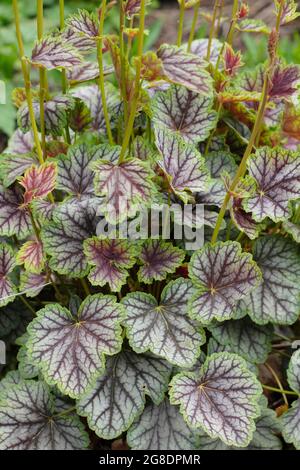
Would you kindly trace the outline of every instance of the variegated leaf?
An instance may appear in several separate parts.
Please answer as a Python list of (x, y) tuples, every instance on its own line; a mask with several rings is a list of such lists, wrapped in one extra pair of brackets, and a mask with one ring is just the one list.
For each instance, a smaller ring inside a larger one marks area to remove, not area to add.
[(14, 295), (16, 292), (16, 288), (9, 275), (13, 270), (16, 264), (15, 255), (12, 248), (8, 244), (0, 243), (0, 307), (5, 305), (14, 300)]
[[(208, 39), (197, 39), (192, 42), (191, 47), (191, 52), (196, 55), (202, 59), (206, 59), (207, 57), (208, 45)], [(221, 42), (217, 39), (212, 39), (211, 49), (210, 56), (210, 62), (214, 65), (216, 65), (222, 46), (222, 42)]]
[(299, 394), (299, 398), (292, 403), (292, 407), (282, 415), (281, 422), (283, 430), (283, 437), (287, 443), (293, 443), (296, 449), (300, 451), (300, 350), (297, 350), (292, 356), (289, 365), (287, 373), (289, 386), (298, 394)]
[(16, 256), (16, 261), (18, 265), (24, 265), (25, 271), (33, 273), (40, 274), (44, 267), (45, 261), (45, 255), (43, 249), (42, 243), (38, 240), (31, 240), (24, 243), (19, 250)]
[(1, 168), (0, 171), (0, 175), (4, 186), (8, 187), (14, 183), (16, 179), (23, 175), (25, 171), (33, 165), (38, 164), (38, 160), (35, 154), (31, 153), (17, 154), (3, 153), (0, 157), (0, 164)]
[(15, 187), (10, 189), (4, 188), (0, 183), (0, 236), (10, 236), (15, 235), (22, 240), (32, 229), (30, 216), (27, 208), (23, 204), (23, 194), (20, 187)]
[(49, 70), (59, 68), (63, 68), (72, 67), (80, 64), (82, 60), (81, 56), (78, 52), (70, 43), (62, 41), (56, 38), (50, 36), (46, 36), (35, 44), (31, 57), (31, 62), (35, 65), (42, 66)]
[(24, 175), (19, 182), (22, 187), (26, 190), (23, 196), (24, 200), (24, 204), (29, 204), (35, 199), (45, 198), (46, 196), (54, 190), (56, 184), (57, 168), (56, 163), (52, 162), (53, 163), (44, 163), (43, 165), (39, 166), (34, 165), (27, 169)]

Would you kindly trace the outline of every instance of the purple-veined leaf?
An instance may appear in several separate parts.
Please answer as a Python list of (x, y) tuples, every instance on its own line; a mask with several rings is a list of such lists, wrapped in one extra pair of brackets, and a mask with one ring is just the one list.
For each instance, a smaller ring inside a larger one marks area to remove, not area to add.
[[(87, 417), (89, 427), (99, 436), (105, 439), (112, 439), (119, 436), (123, 432), (128, 429), (133, 422), (142, 412), (145, 406), (146, 395), (150, 396), (153, 402), (158, 405), (163, 400), (166, 389), (167, 390), (171, 368), (169, 364), (163, 360), (148, 354), (140, 355), (128, 350), (126, 350), (113, 357), (107, 358), (106, 365), (106, 371), (104, 375), (98, 379), (96, 386), (77, 402), (77, 412), (82, 416)], [(113, 369), (114, 373), (110, 373)]]
[(23, 194), (20, 187), (10, 188), (4, 188), (0, 183), (0, 236), (11, 236), (15, 235), (21, 239), (25, 237), (32, 230), (30, 216), (27, 208), (23, 204)]
[(141, 136), (137, 136), (134, 140), (132, 144), (131, 153), (134, 158), (137, 158), (141, 160), (148, 161), (146, 160), (153, 162), (157, 160), (157, 153), (153, 146), (149, 144), (149, 143), (146, 139)]
[(1, 168), (0, 173), (4, 186), (7, 187), (14, 183), (16, 179), (20, 177), (24, 172), (34, 164), (38, 164), (38, 160), (35, 154), (17, 154), (3, 153), (0, 157), (0, 166)]
[(27, 169), (23, 177), (19, 181), (20, 185), (25, 189), (24, 197), (23, 195), (25, 205), (26, 204), (30, 204), (34, 199), (44, 198), (50, 193), (54, 190), (56, 182), (57, 170), (57, 166), (55, 162), (45, 163), (40, 166), (33, 165)]
[(8, 143), (8, 148), (7, 146), (6, 152), (13, 154), (25, 154), (29, 153), (33, 150), (34, 144), (33, 136), (32, 135), (31, 131), (24, 133), (18, 128), (12, 135)]
[(244, 210), (242, 205), (243, 199), (238, 197), (234, 197), (232, 201), (232, 205), (230, 209), (231, 218), (234, 223), (240, 231), (246, 234), (250, 239), (254, 239), (258, 237), (261, 227), (253, 218), (251, 213)]
[(226, 188), (222, 177), (224, 172), (228, 173), (232, 178), (234, 177), (237, 169), (237, 166), (234, 159), (232, 154), (226, 150), (221, 150), (219, 151), (213, 151), (208, 154), (205, 159), (205, 164), (208, 169), (209, 174), (211, 178), (208, 190), (205, 192), (200, 192), (197, 196), (197, 200), (208, 205), (212, 205), (221, 206), (224, 200), (226, 193)]
[(89, 443), (89, 439), (84, 427), (76, 413), (72, 412), (60, 415), (61, 412), (68, 410), (69, 406), (51, 394), (47, 385), (42, 382), (38, 382), (31, 380), (26, 381), (21, 381), (17, 384), (6, 388), (4, 392), (0, 396), (0, 448), (4, 450), (74, 450), (83, 449), (87, 447)]
[[(236, 354), (235, 353), (233, 348), (229, 343), (225, 345), (218, 343), (214, 337), (211, 337), (208, 342), (207, 347), (207, 355), (208, 357), (215, 353), (221, 353), (225, 352), (232, 353)], [(252, 362), (248, 360), (244, 359), (247, 365), (247, 368), (257, 376), (258, 376), (258, 369), (257, 365)]]
[(270, 30), (266, 24), (263, 20), (259, 19), (249, 18), (251, 19), (245, 19), (236, 23), (236, 29), (241, 32), (252, 33), (260, 33), (269, 34)]
[(261, 280), (261, 274), (251, 255), (242, 251), (239, 243), (230, 241), (224, 243), (220, 242), (215, 244), (206, 244), (204, 248), (194, 253), (191, 259), (189, 267), (189, 273), (197, 291), (192, 297), (190, 303), (190, 311), (191, 317), (197, 319), (203, 323), (209, 323), (214, 319), (220, 321), (227, 320), (233, 317), (234, 312), (237, 302), (248, 294), (258, 285)]
[(164, 289), (161, 295), (160, 305), (152, 295), (141, 292), (136, 292), (128, 294), (121, 302), (125, 305), (126, 313), (124, 322), (131, 347), (138, 353), (149, 351), (165, 359), (170, 363), (183, 367), (188, 367), (193, 365), (200, 354), (200, 347), (205, 341), (205, 335), (203, 329), (188, 317), (187, 310), (188, 300), (193, 290), (192, 281), (180, 278), (175, 281), (169, 283)]
[(176, 375), (171, 382), (170, 400), (172, 404), (180, 404), (180, 410), (188, 424), (193, 428), (201, 428), (212, 438), (218, 437), (228, 445), (234, 445), (238, 447), (244, 447), (251, 441), (255, 428), (254, 419), (258, 417), (259, 413), (258, 399), (262, 391), (261, 385), (256, 378), (247, 368), (245, 361), (236, 354), (224, 353), (218, 353), (210, 356), (203, 365), (199, 373), (183, 373)]
[(292, 98), (297, 91), (300, 84), (300, 67), (297, 65), (289, 65), (284, 67), (279, 65), (274, 69), (272, 77), (271, 87), (269, 91), (269, 95), (271, 99), (282, 98)]
[(266, 236), (255, 241), (253, 248), (253, 256), (262, 272), (263, 279), (261, 285), (254, 290), (251, 294), (241, 301), (241, 308), (245, 310), (250, 316), (254, 322), (264, 325), (269, 322), (277, 324), (293, 324), (297, 319), (299, 315), (300, 269), (300, 258), (297, 245), (290, 240), (279, 236)]
[(80, 143), (70, 147), (66, 156), (60, 156), (57, 161), (58, 174), (57, 179), (57, 188), (69, 194), (75, 199), (82, 200), (80, 199), (91, 197), (93, 194), (93, 180), (94, 176), (90, 166), (91, 162), (97, 158), (98, 158), (98, 154), (84, 143)]
[(126, 240), (110, 239), (103, 239), (94, 237), (84, 241), (84, 252), (90, 265), (93, 266), (89, 274), (89, 279), (92, 285), (104, 286), (107, 282), (109, 285), (111, 290), (115, 292), (119, 291), (124, 283), (125, 285), (128, 274), (128, 269), (134, 265), (137, 253), (137, 249), (132, 244)]
[[(284, 25), (289, 23), (293, 21), (298, 18), (300, 14), (297, 10), (298, 6), (298, 2), (296, 2), (293, 0), (285, 0), (283, 7), (283, 9), (281, 19), (281, 25)], [(280, 0), (275, 0), (275, 11), (277, 16), (280, 10), (280, 5), (282, 2), (278, 1)]]
[[(73, 47), (82, 55), (89, 54), (96, 51), (97, 43), (94, 38), (88, 36), (84, 36), (71, 28), (67, 27), (61, 34), (61, 40), (66, 43)], [(77, 65), (80, 67), (80, 63), (73, 67), (77, 67)]]
[(232, 77), (237, 73), (238, 69), (244, 65), (242, 61), (242, 56), (240, 52), (240, 51), (235, 52), (232, 47), (228, 44), (227, 43), (225, 50), (223, 58), (224, 62), (224, 71), (227, 76)]
[[(126, 0), (124, 3), (124, 12), (127, 18), (130, 19), (134, 16), (137, 15), (139, 15), (140, 11), (141, 4), (141, 0)], [(151, 3), (151, 0), (145, 0), (145, 6), (147, 6), (147, 4)]]
[(63, 155), (67, 154), (67, 153), (69, 146), (70, 145), (65, 142), (60, 140), (47, 140), (46, 143), (45, 148), (46, 158), (55, 158), (60, 155), (63, 154)]
[[(283, 415), (281, 419), (282, 428), (282, 432), (285, 442), (293, 444), (297, 450), (300, 450), (300, 398), (299, 398), (292, 403), (292, 407), (286, 411)], [(300, 396), (300, 349), (292, 354), (287, 373), (288, 378), (288, 382), (292, 390), (294, 390)]]
[(45, 37), (36, 43), (32, 52), (31, 60), (32, 64), (44, 67), (49, 70), (60, 68), (65, 68), (72, 67), (78, 65), (82, 62), (82, 58), (78, 51), (69, 43), (58, 39), (58, 38), (47, 36), (49, 37)]
[(138, 419), (129, 429), (127, 435), (127, 441), (129, 446), (134, 450), (194, 450), (196, 447), (197, 439), (194, 433), (187, 425), (183, 419), (177, 407), (170, 404), (168, 399), (167, 398), (158, 406), (152, 403), (147, 406), (142, 414)]
[(39, 274), (23, 271), (22, 271), (20, 275), (20, 280), (19, 291), (23, 293), (28, 297), (36, 297), (43, 289), (43, 288), (52, 283), (48, 280), (48, 276), (44, 273)]
[(89, 128), (92, 121), (90, 110), (84, 102), (78, 98), (75, 98), (75, 105), (73, 110), (69, 117), (69, 121), (68, 123), (70, 128), (76, 133), (82, 133)]
[(68, 79), (72, 84), (86, 81), (93, 80), (99, 77), (99, 67), (97, 63), (91, 62), (85, 62), (73, 68), (68, 69), (67, 72), (67, 77)]
[(87, 297), (76, 312), (71, 312), (58, 304), (48, 305), (37, 313), (37, 317), (33, 320), (28, 328), (29, 340), (27, 345), (31, 362), (40, 368), (46, 381), (51, 385), (56, 385), (60, 391), (76, 399), (87, 391), (88, 387), (92, 386), (104, 370), (105, 354), (112, 355), (120, 351), (122, 342), (120, 322), (123, 314), (123, 307), (117, 304), (115, 296), (105, 296), (100, 294)]
[(33, 273), (40, 274), (44, 267), (45, 261), (45, 256), (42, 243), (38, 240), (31, 240), (24, 243), (19, 250), (16, 256), (16, 261), (18, 265), (24, 265), (25, 271)]
[[(207, 56), (208, 44), (208, 39), (197, 39), (192, 42), (191, 47), (191, 52), (201, 58), (206, 60)], [(210, 62), (214, 65), (216, 65), (222, 46), (222, 43), (217, 39), (213, 39), (212, 41), (210, 57)]]
[(254, 323), (247, 317), (237, 320), (231, 320), (220, 323), (213, 323), (208, 328), (219, 343), (225, 346), (229, 344), (231, 347), (232, 352), (240, 355), (246, 360), (256, 363), (264, 363), (266, 360), (271, 349), (271, 341), (273, 333), (273, 329), (271, 325), (267, 325), (262, 327)]
[[(96, 84), (92, 84), (94, 85), (83, 86), (76, 88), (72, 91), (72, 95), (76, 97), (81, 99), (87, 106), (90, 110), (92, 118), (91, 129), (98, 132), (102, 134), (106, 134), (106, 128), (104, 115), (102, 105), (101, 92), (100, 94), (99, 88)], [(119, 101), (115, 88), (110, 84), (106, 84), (106, 93), (108, 112), (111, 117), (116, 111)]]
[(20, 372), (21, 379), (31, 379), (39, 376), (39, 369), (31, 363), (28, 352), (27, 344), (28, 338), (28, 334), (27, 332), (16, 340), (16, 344), (20, 346), (19, 350), (17, 354), (18, 368), (19, 374)]
[(174, 133), (161, 129), (157, 128), (155, 133), (156, 145), (162, 157), (162, 159), (159, 164), (170, 180), (170, 184), (173, 190), (183, 201), (187, 202), (189, 196), (186, 191), (195, 192), (204, 191), (208, 189), (208, 171), (205, 166), (204, 161), (200, 153), (196, 150), (194, 146), (188, 144), (182, 139)]
[(283, 223), (283, 227), (286, 232), (290, 234), (297, 243), (300, 243), (300, 225), (292, 223), (291, 221), (286, 221)]
[(118, 219), (120, 223), (126, 216), (135, 215), (138, 204), (142, 204), (145, 208), (151, 201), (155, 192), (154, 184), (151, 180), (152, 176), (152, 171), (145, 161), (143, 162), (137, 159), (128, 159), (121, 163), (114, 164), (108, 161), (100, 161), (96, 168), (97, 161), (93, 167), (96, 174), (94, 181), (95, 185), (95, 193), (100, 196), (104, 196), (105, 200), (103, 208), (107, 221), (113, 223)]
[(248, 164), (248, 170), (251, 177), (255, 180), (256, 188), (254, 195), (244, 199), (243, 206), (247, 212), (251, 212), (254, 219), (259, 222), (268, 217), (276, 222), (287, 219), (290, 217), (289, 201), (300, 197), (300, 159), (298, 154), (281, 148), (270, 148), (264, 147), (257, 150), (256, 154), (250, 157)]
[(15, 255), (12, 249), (8, 244), (0, 243), (0, 307), (5, 305), (14, 300), (14, 295), (16, 292), (16, 288), (9, 275), (13, 270), (16, 266)]
[(164, 44), (160, 46), (160, 47), (157, 53), (158, 58), (161, 59), (166, 77), (172, 82), (179, 85), (182, 85), (194, 92), (204, 94), (212, 94), (212, 79), (209, 73), (205, 69), (205, 62), (197, 55), (185, 52), (184, 50), (176, 46)]
[(142, 247), (139, 255), (139, 259), (142, 265), (138, 272), (138, 277), (139, 281), (148, 284), (152, 283), (153, 280), (162, 280), (166, 278), (168, 274), (175, 272), (176, 268), (181, 265), (185, 257), (184, 251), (170, 243), (162, 240), (150, 239), (145, 241)]
[(73, 31), (79, 34), (84, 37), (85, 36), (96, 39), (99, 35), (99, 22), (97, 17), (95, 13), (91, 13), (85, 10), (81, 9), (75, 14), (68, 18), (66, 25), (68, 27)]
[(103, 143), (105, 144), (101, 144), (91, 147), (90, 152), (93, 156), (93, 160), (97, 160), (95, 161), (94, 161), (90, 164), (90, 168), (94, 171), (101, 171), (97, 168), (102, 165), (102, 160), (108, 161), (115, 164), (118, 162), (120, 156), (121, 150), (121, 146), (117, 145), (110, 146), (109, 144)]
[(89, 269), (86, 258), (83, 252), (83, 241), (95, 234), (97, 222), (96, 217), (96, 209), (95, 204), (91, 204), (87, 199), (85, 203), (76, 201), (59, 206), (54, 212), (53, 217), (53, 221), (43, 228), (41, 234), (45, 252), (51, 256), (50, 264), (50, 268), (61, 274), (66, 274), (71, 277), (83, 277), (88, 274)]
[[(45, 124), (45, 133), (57, 136), (61, 135), (67, 123), (68, 112), (74, 109), (75, 105), (75, 101), (72, 97), (63, 95), (58, 95), (44, 102)], [(18, 112), (18, 123), (24, 132), (30, 130), (31, 124), (27, 102), (24, 102)], [(38, 128), (40, 129), (40, 106), (39, 101), (34, 100), (33, 105), (34, 111)]]
[(53, 213), (55, 209), (58, 205), (58, 203), (54, 202), (55, 203), (52, 202), (48, 199), (35, 199), (31, 204), (31, 208), (34, 216), (37, 220), (43, 224), (43, 223), (48, 222), (52, 220)]
[(203, 141), (208, 137), (210, 132), (216, 126), (216, 112), (212, 110), (212, 97), (200, 95), (180, 86), (172, 86), (166, 91), (157, 93), (151, 103), (151, 107), (153, 115), (153, 122), (156, 129), (166, 128), (182, 137), (187, 143), (195, 143)]

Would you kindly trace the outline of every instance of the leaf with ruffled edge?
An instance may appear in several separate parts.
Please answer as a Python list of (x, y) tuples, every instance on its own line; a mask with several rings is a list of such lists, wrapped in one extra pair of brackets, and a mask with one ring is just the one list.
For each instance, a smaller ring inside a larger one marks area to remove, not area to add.
[(63, 68), (72, 67), (78, 65), (82, 62), (82, 58), (78, 51), (73, 47), (70, 43), (62, 41), (58, 38), (47, 36), (49, 37), (45, 37), (39, 41), (37, 41), (32, 52), (31, 59), (32, 64), (44, 67), (49, 70), (52, 70), (58, 68)]
[(285, 221), (283, 224), (283, 229), (292, 236), (294, 240), (298, 243), (300, 243), (300, 225), (292, 223), (291, 221)]
[(16, 265), (15, 255), (13, 249), (7, 244), (1, 243), (0, 246), (0, 306), (3, 306), (10, 302), (14, 300), (14, 295), (16, 292), (16, 288), (9, 275), (12, 272)]
[(205, 69), (205, 62), (198, 56), (194, 54), (186, 52), (186, 51), (176, 46), (172, 45), (162, 44), (158, 50), (157, 55), (162, 62), (165, 75), (173, 83), (185, 86), (188, 89), (197, 93), (206, 94), (212, 94), (212, 79), (210, 74)]
[(16, 340), (16, 344), (20, 346), (20, 348), (17, 354), (18, 366), (18, 370), (22, 379), (31, 379), (39, 376), (39, 369), (31, 363), (29, 356), (27, 345), (28, 339), (28, 334), (27, 332)]
[(23, 204), (23, 194), (20, 187), (9, 188), (11, 189), (5, 188), (0, 184), (0, 236), (11, 236), (16, 235), (20, 239), (22, 239), (32, 231), (30, 215), (27, 208)]
[(115, 356), (108, 358), (106, 364), (106, 371), (104, 375), (98, 379), (96, 386), (77, 402), (77, 411), (79, 415), (87, 417), (89, 427), (100, 437), (107, 439), (112, 439), (117, 437), (123, 432), (127, 430), (133, 422), (142, 412), (145, 406), (146, 394), (150, 397), (154, 403), (158, 405), (163, 400), (166, 389), (167, 390), (171, 369), (170, 365), (161, 359), (148, 354), (140, 355), (126, 350)]
[(250, 254), (242, 252), (240, 243), (230, 241), (225, 243), (221, 242), (214, 244), (206, 244), (203, 249), (195, 252), (192, 256), (189, 267), (189, 274), (194, 284), (196, 291), (190, 301), (190, 316), (204, 323), (209, 323), (214, 319), (221, 321), (232, 318), (237, 302), (248, 294), (258, 285), (261, 280), (261, 274), (256, 264), (253, 260)]
[(41, 232), (41, 236), (46, 253), (51, 256), (50, 263), (50, 268), (61, 274), (65, 274), (72, 277), (83, 277), (88, 274), (89, 269), (87, 261), (83, 251), (83, 241), (95, 234), (97, 222), (96, 217), (97, 208), (94, 204), (90, 204), (87, 200), (86, 204), (75, 202), (60, 206), (54, 211), (53, 217), (53, 221), (44, 227)]
[(169, 178), (171, 186), (175, 193), (187, 203), (189, 195), (186, 191), (194, 192), (207, 190), (209, 185), (209, 180), (208, 171), (205, 165), (204, 160), (199, 152), (193, 146), (186, 143), (177, 135), (163, 129), (155, 129), (156, 145), (163, 159), (158, 162), (160, 166)]
[(290, 240), (279, 236), (266, 236), (258, 239), (254, 244), (252, 249), (254, 261), (256, 261), (262, 273), (262, 283), (248, 296), (241, 301), (241, 309), (247, 312), (255, 323), (264, 325), (269, 322), (277, 324), (293, 324), (297, 319), (299, 315), (300, 271), (300, 257), (297, 245)]
[(82, 82), (93, 80), (99, 77), (99, 67), (97, 63), (91, 62), (85, 62), (77, 66), (67, 70), (67, 78), (69, 82), (73, 85)]
[(21, 292), (28, 297), (36, 297), (42, 291), (44, 287), (51, 284), (48, 278), (48, 275), (44, 273), (37, 274), (24, 271), (21, 271), (20, 277), (20, 281), (19, 290)]
[(187, 312), (187, 305), (189, 297), (193, 291), (193, 287), (191, 281), (181, 278), (171, 282), (164, 289), (161, 295), (161, 299), (159, 304), (152, 295), (141, 292), (136, 292), (128, 294), (122, 301), (126, 309), (126, 316), (124, 322), (131, 347), (138, 353), (149, 351), (167, 360), (171, 363), (183, 367), (188, 367), (193, 365), (200, 354), (200, 346), (205, 343), (205, 336), (204, 332), (199, 325), (188, 317)]
[(173, 85), (166, 91), (156, 93), (154, 98), (151, 102), (151, 107), (153, 118), (153, 124), (156, 129), (160, 129), (164, 128), (179, 135), (188, 143), (197, 143), (205, 140), (209, 135), (211, 130), (215, 127), (217, 119), (217, 114), (212, 108), (213, 101), (211, 96), (204, 95), (202, 96), (183, 87)]
[[(45, 133), (48, 135), (59, 136), (63, 134), (63, 131), (67, 124), (68, 120), (68, 113), (74, 109), (75, 105), (74, 97), (62, 95), (57, 95), (44, 102), (44, 107)], [(31, 121), (27, 102), (25, 102), (18, 111), (17, 117), (18, 119), (18, 124), (24, 132), (28, 131), (31, 127)], [(39, 130), (41, 129), (40, 118), (40, 105), (39, 101), (35, 100), (33, 102), (33, 107), (37, 125)]]
[(127, 444), (134, 450), (194, 450), (196, 447), (197, 439), (194, 433), (187, 425), (183, 419), (177, 407), (170, 404), (168, 399), (167, 398), (158, 406), (152, 403), (147, 406), (142, 414), (139, 418), (129, 429), (127, 435)]
[(58, 304), (51, 304), (37, 312), (37, 316), (28, 327), (29, 338), (27, 346), (32, 363), (40, 368), (46, 381), (51, 385), (57, 385), (60, 391), (74, 398), (81, 396), (92, 386), (104, 370), (105, 360), (105, 355), (113, 355), (120, 351), (122, 342), (120, 322), (123, 315), (123, 307), (117, 304), (115, 296), (105, 296), (100, 293), (86, 298), (79, 308), (78, 312), (71, 312)]
[(242, 32), (251, 33), (260, 33), (269, 34), (270, 30), (266, 24), (263, 20), (259, 19), (249, 18), (251, 19), (245, 19), (236, 23), (235, 27), (238, 31)]
[(168, 274), (174, 273), (176, 269), (181, 265), (185, 257), (185, 252), (171, 243), (161, 240), (150, 239), (145, 241), (139, 255), (139, 260), (142, 265), (138, 272), (138, 277), (139, 281), (149, 284), (154, 280), (162, 280), (166, 278)]
[(229, 344), (232, 348), (232, 352), (237, 353), (245, 359), (257, 363), (264, 363), (271, 349), (271, 341), (273, 333), (273, 328), (270, 324), (263, 327), (258, 326), (247, 317), (239, 320), (231, 320), (221, 323), (213, 323), (208, 328), (219, 343), (223, 345)]
[(121, 163), (112, 163), (104, 160), (96, 166), (97, 162), (92, 166), (96, 174), (94, 179), (95, 189), (95, 195), (104, 196), (103, 210), (107, 221), (113, 223), (117, 220), (120, 222), (128, 216), (135, 214), (139, 204), (143, 204), (144, 207), (151, 202), (155, 191), (155, 187), (151, 179), (153, 175), (153, 173), (148, 164), (137, 159), (128, 159)]
[(96, 39), (99, 35), (99, 21), (96, 14), (92, 12), (92, 13), (82, 9), (80, 9), (77, 13), (69, 17), (66, 22), (66, 26), (82, 36), (85, 36)]
[(45, 262), (45, 256), (42, 243), (38, 240), (29, 240), (21, 246), (16, 256), (16, 263), (19, 265), (24, 265), (25, 270), (29, 272), (39, 274), (43, 270)]
[(30, 131), (26, 133), (24, 133), (18, 128), (14, 132), (9, 140), (8, 145), (6, 149), (6, 152), (13, 154), (26, 154), (32, 152), (34, 146), (34, 142), (32, 132)]
[(265, 217), (269, 217), (275, 222), (287, 219), (290, 215), (289, 202), (300, 197), (300, 158), (298, 154), (278, 148), (272, 148), (263, 147), (257, 151), (255, 155), (249, 158), (248, 169), (250, 176), (255, 180), (256, 186), (254, 195), (244, 199), (243, 206), (246, 212), (251, 212), (253, 218), (257, 221), (262, 221)]
[(35, 154), (17, 154), (3, 153), (0, 157), (0, 168), (1, 166), (0, 174), (4, 187), (9, 187), (13, 183), (29, 168), (33, 165), (38, 164), (38, 160)]
[[(96, 51), (97, 44), (94, 38), (88, 36), (84, 36), (75, 30), (70, 27), (66, 27), (60, 34), (60, 40), (74, 48), (79, 54), (85, 55), (89, 55)], [(82, 63), (81, 61), (80, 63), (67, 69), (67, 71), (76, 67), (80, 67)]]
[(1, 393), (0, 398), (0, 448), (4, 450), (75, 450), (86, 448), (89, 444), (89, 439), (84, 427), (79, 418), (74, 412), (66, 413), (62, 415), (59, 414), (71, 407), (53, 396), (45, 383), (30, 380), (28, 381), (21, 381), (17, 384), (5, 389), (5, 393)]
[[(199, 39), (192, 41), (190, 52), (194, 54), (201, 58), (206, 60), (207, 56), (208, 44), (208, 39), (204, 38), (206, 39)], [(217, 39), (212, 39), (210, 57), (209, 61), (214, 65), (216, 65), (222, 46), (222, 42)]]
[(255, 427), (254, 421), (259, 415), (258, 399), (262, 392), (261, 386), (257, 379), (247, 368), (245, 361), (236, 354), (224, 353), (218, 353), (210, 356), (202, 367), (199, 373), (183, 373), (175, 375), (171, 382), (170, 400), (171, 404), (180, 404), (180, 410), (188, 424), (193, 428), (201, 428), (213, 438), (218, 437), (226, 444), (244, 447), (251, 441)]
[(287, 443), (293, 443), (296, 449), (300, 450), (300, 349), (292, 355), (289, 365), (287, 373), (289, 386), (290, 386), (292, 390), (299, 394), (299, 398), (292, 403), (292, 407), (282, 415), (281, 422), (283, 428), (282, 432), (284, 438)]
[(112, 291), (118, 292), (125, 283), (128, 276), (128, 269), (134, 265), (139, 249), (127, 240), (109, 239), (104, 239), (93, 237), (84, 241), (84, 252), (87, 258), (89, 265), (93, 266), (88, 276), (92, 285), (103, 286), (108, 283)]

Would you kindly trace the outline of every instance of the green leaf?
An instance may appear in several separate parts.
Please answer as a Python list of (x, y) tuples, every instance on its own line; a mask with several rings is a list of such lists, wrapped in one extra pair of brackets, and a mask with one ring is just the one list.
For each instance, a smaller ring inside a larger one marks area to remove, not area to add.
[(232, 352), (239, 354), (245, 359), (255, 363), (264, 363), (271, 349), (271, 342), (273, 331), (272, 325), (266, 325), (263, 328), (254, 323), (248, 318), (248, 317), (237, 320), (231, 320), (221, 323), (214, 323), (209, 326), (209, 329), (218, 342), (223, 345), (230, 345), (232, 349)]
[[(296, 449), (300, 450), (300, 397), (292, 403), (292, 407), (286, 412), (283, 415), (281, 419), (283, 437), (287, 443), (293, 443)], [(297, 350), (292, 356), (289, 365), (287, 373), (289, 386), (298, 394), (300, 395), (300, 350)]]
[(159, 304), (152, 295), (141, 292), (129, 293), (122, 301), (126, 309), (126, 316), (124, 322), (131, 347), (139, 353), (150, 351), (159, 356), (164, 358), (173, 364), (183, 367), (188, 367), (193, 365), (200, 354), (200, 346), (205, 343), (205, 336), (204, 332), (200, 326), (189, 318), (187, 314), (187, 303), (193, 289), (191, 281), (181, 278), (174, 281), (170, 282), (164, 289), (161, 295), (161, 300)]
[(127, 435), (127, 444), (134, 450), (191, 450), (195, 449), (197, 440), (194, 433), (187, 425), (183, 419), (177, 407), (170, 405), (169, 401), (167, 398), (158, 406), (152, 403), (147, 406), (142, 414), (139, 418), (129, 429)]
[(263, 278), (261, 285), (256, 288), (252, 293), (241, 301), (241, 309), (247, 312), (255, 323), (264, 325), (269, 322), (277, 324), (292, 324), (297, 320), (299, 313), (300, 271), (300, 257), (297, 245), (290, 240), (279, 236), (266, 236), (257, 240), (253, 246), (253, 256), (261, 270)]
[(31, 60), (32, 64), (44, 67), (49, 70), (60, 68), (64, 68), (71, 67), (81, 64), (82, 58), (78, 52), (70, 43), (61, 41), (57, 38), (48, 36), (43, 38), (39, 41), (36, 42), (34, 48), (32, 52)]
[(220, 321), (227, 320), (233, 317), (235, 308), (238, 301), (246, 296), (253, 289), (258, 285), (261, 280), (261, 274), (256, 264), (253, 260), (250, 254), (242, 252), (240, 244), (236, 242), (229, 241), (224, 243), (220, 242), (215, 244), (206, 244), (203, 249), (195, 252), (192, 257), (189, 266), (189, 273), (196, 289), (190, 301), (190, 313), (191, 317), (197, 319), (203, 323), (210, 323), (214, 318)]
[(113, 439), (119, 436), (123, 432), (127, 430), (133, 422), (143, 411), (145, 404), (145, 396), (148, 395), (157, 405), (163, 400), (168, 384), (170, 372), (170, 366), (164, 361), (151, 355), (138, 355), (130, 351), (126, 350), (115, 356), (107, 359), (106, 370), (105, 374), (99, 378), (94, 389), (88, 393), (78, 401), (77, 410), (80, 415), (87, 417), (89, 427), (96, 432), (97, 435), (105, 439)]
[(184, 251), (170, 243), (162, 240), (150, 239), (145, 241), (141, 249), (141, 252), (139, 256), (139, 260), (142, 265), (138, 272), (138, 277), (139, 281), (150, 285), (154, 279), (160, 281), (166, 278), (168, 274), (174, 273), (176, 269), (181, 265), (185, 257)]
[(213, 438), (218, 437), (226, 444), (244, 447), (251, 441), (255, 428), (254, 419), (259, 416), (258, 398), (262, 391), (260, 384), (252, 373), (247, 369), (245, 361), (237, 355), (228, 353), (212, 354), (206, 361), (199, 373), (183, 373), (176, 375), (171, 382), (170, 400), (172, 404), (180, 404), (180, 410), (188, 424), (193, 428), (201, 428)]
[(79, 418), (76, 414), (72, 412), (60, 416), (59, 413), (65, 411), (69, 407), (49, 393), (49, 389), (43, 382), (27, 381), (22, 381), (5, 389), (5, 392), (0, 394), (0, 448), (3, 450), (68, 450), (83, 449), (87, 447), (89, 443), (89, 439)]
[(116, 303), (116, 298), (112, 296), (105, 296), (100, 293), (92, 296), (88, 296), (81, 305), (78, 312), (71, 312), (58, 304), (48, 305), (37, 313), (37, 317), (31, 323), (28, 328), (29, 337), (28, 346), (31, 362), (40, 368), (47, 382), (51, 385), (57, 385), (60, 391), (74, 398), (81, 396), (95, 383), (96, 379), (104, 370), (104, 354), (113, 355), (119, 351), (122, 343), (120, 323), (123, 312), (122, 307)]

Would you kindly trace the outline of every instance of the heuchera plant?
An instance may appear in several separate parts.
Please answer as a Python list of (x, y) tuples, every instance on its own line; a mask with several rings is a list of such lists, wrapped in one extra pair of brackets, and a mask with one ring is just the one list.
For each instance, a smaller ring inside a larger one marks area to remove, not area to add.
[[(104, 24), (113, 4), (104, 1), (95, 13), (83, 10), (64, 20), (64, 0), (60, 0), (60, 29), (43, 34), (43, 0), (37, 0), (37, 40), (29, 58), (24, 52), (17, 0), (12, 0), (24, 87), (14, 90), (13, 100), (18, 109), (18, 126), (0, 160), (0, 337), (7, 350), (0, 381), (0, 449), (70, 449), (124, 447), (135, 449), (263, 449), (300, 448), (300, 354), (299, 347), (300, 235), (300, 113), (299, 102), (300, 66), (285, 63), (277, 54), (281, 28), (299, 16), (294, 0), (275, 0), (272, 27), (252, 17), (247, 2), (233, 1), (231, 20), (223, 20), (221, 2), (215, 1), (208, 17), (210, 34), (208, 39), (193, 39), (201, 12), (200, 0), (179, 0), (180, 12), (177, 45), (162, 44), (157, 50), (144, 52), (145, 18), (149, 0), (119, 1), (120, 24), (119, 35), (104, 34)], [(204, 244), (193, 249), (169, 230), (163, 218), (158, 221), (159, 236), (120, 236), (120, 226), (142, 227), (136, 219), (138, 208), (150, 209), (164, 203), (173, 222), (193, 228), (200, 223), (194, 211), (189, 219), (181, 218), (186, 207), (203, 207)], [(253, 70), (245, 70), (237, 36), (246, 32), (268, 36), (268, 61)], [(182, 41), (185, 12), (191, 8), (194, 12), (187, 44)], [(48, 71), (59, 70), (62, 80), (62, 89), (53, 92)], [(218, 26), (222, 20), (227, 28), (226, 38), (218, 38)], [(33, 68), (40, 76), (36, 88), (30, 79)], [(117, 232), (99, 230), (104, 226)]]

